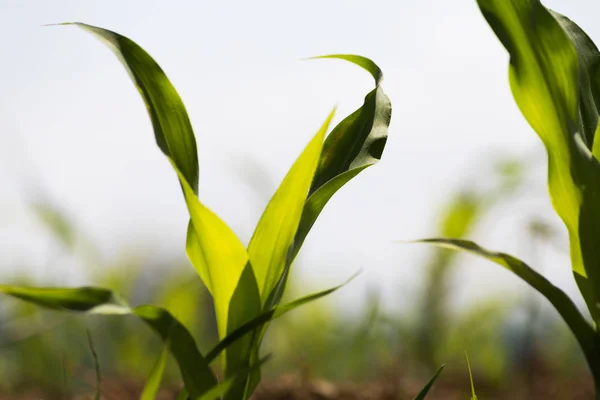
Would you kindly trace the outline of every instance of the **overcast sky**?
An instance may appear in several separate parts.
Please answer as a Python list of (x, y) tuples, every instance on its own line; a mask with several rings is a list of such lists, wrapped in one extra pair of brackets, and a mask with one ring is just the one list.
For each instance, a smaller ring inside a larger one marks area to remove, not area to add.
[[(0, 261), (7, 281), (22, 267), (47, 269), (48, 241), (24, 206), (41, 189), (69, 212), (110, 258), (131, 247), (149, 259), (183, 256), (187, 213), (174, 173), (157, 147), (143, 103), (115, 56), (93, 37), (73, 27), (40, 27), (49, 23), (80, 21), (114, 30), (135, 40), (161, 64), (185, 102), (196, 132), (200, 161), (200, 197), (247, 242), (268, 198), (296, 157), (334, 106), (338, 106), (336, 122), (359, 106), (373, 82), (369, 75), (351, 64), (334, 60), (302, 61), (305, 57), (333, 53), (357, 53), (371, 58), (384, 70), (384, 88), (393, 103), (392, 125), (382, 162), (362, 174), (334, 197), (311, 232), (297, 267), (299, 275), (320, 286), (341, 282), (360, 267), (364, 274), (338, 298), (359, 298), (368, 283), (380, 284), (390, 305), (399, 305), (413, 289), (426, 248), (391, 243), (397, 239), (411, 239), (433, 234), (436, 211), (450, 192), (469, 178), (482, 178), (480, 167), (501, 154), (543, 154), (539, 141), (515, 107), (507, 82), (507, 54), (482, 18), (474, 0), (448, 1), (239, 1), (42, 1), (0, 0), (0, 221)], [(493, 266), (467, 259), (456, 287), (473, 296), (493, 290), (516, 293), (517, 279)], [(600, 38), (600, 27), (596, 22), (600, 7), (595, 1), (546, 1), (547, 5), (577, 21), (594, 38)], [(526, 256), (516, 234), (521, 224), (498, 221), (487, 224), (481, 237), (485, 246)], [(548, 254), (544, 272), (570, 292), (575, 292), (566, 255)], [(58, 277), (79, 276), (77, 262), (62, 259), (45, 272)], [(551, 218), (544, 184), (539, 182), (540, 209)]]

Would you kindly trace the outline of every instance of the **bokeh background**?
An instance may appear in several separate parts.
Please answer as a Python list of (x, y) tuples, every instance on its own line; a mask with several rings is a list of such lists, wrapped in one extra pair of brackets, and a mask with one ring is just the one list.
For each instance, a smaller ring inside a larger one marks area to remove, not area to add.
[[(545, 182), (546, 157), (540, 142), (521, 116), (511, 96), (507, 80), (508, 56), (481, 16), (475, 1), (325, 1), (284, 2), (32, 1), (2, 0), (0, 4), (0, 199), (0, 281), (41, 285), (101, 284), (117, 290), (134, 303), (152, 302), (167, 306), (196, 332), (205, 350), (216, 341), (209, 298), (183, 253), (187, 214), (174, 174), (155, 144), (143, 102), (112, 53), (87, 34), (72, 27), (42, 25), (76, 20), (114, 30), (135, 40), (161, 64), (185, 102), (196, 132), (200, 162), (200, 194), (202, 201), (226, 221), (245, 242), (285, 172), (334, 106), (338, 121), (360, 106), (373, 81), (353, 65), (333, 60), (304, 60), (311, 56), (334, 53), (357, 53), (371, 58), (385, 71), (383, 86), (393, 104), (393, 117), (383, 159), (338, 193), (319, 218), (295, 264), (289, 296), (341, 283), (360, 268), (363, 274), (337, 294), (275, 323), (266, 346), (278, 355), (265, 369), (273, 379), (289, 373), (304, 377), (357, 381), (392, 376), (421, 382), (442, 362), (448, 363), (446, 383), (461, 385), (469, 392), (463, 353), (468, 350), (478, 382), (494, 391), (534, 387), (538, 375), (568, 378), (585, 371), (578, 348), (551, 308), (510, 273), (483, 261), (400, 241), (430, 236), (463, 236), (522, 258), (570, 294), (578, 295), (570, 270), (566, 233), (550, 206)], [(161, 349), (144, 327), (132, 320), (70, 316), (40, 311), (5, 298), (0, 301), (0, 387), (4, 390), (35, 385), (59, 392), (83, 392), (93, 379), (85, 371), (92, 364), (85, 329), (94, 336), (104, 373), (142, 381)], [(592, 38), (600, 36), (600, 27), (595, 22), (600, 6), (592, 1), (554, 1), (544, 3), (575, 20)], [(167, 376), (173, 383), (178, 375), (171, 364)]]

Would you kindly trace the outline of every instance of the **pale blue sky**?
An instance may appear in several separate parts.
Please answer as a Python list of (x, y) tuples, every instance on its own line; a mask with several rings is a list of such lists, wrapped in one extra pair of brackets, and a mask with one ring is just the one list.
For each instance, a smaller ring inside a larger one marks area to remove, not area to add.
[[(469, 177), (479, 176), (478, 164), (497, 155), (539, 153), (542, 147), (515, 107), (507, 83), (507, 55), (479, 13), (475, 1), (239, 1), (217, 2), (187, 1), (34, 1), (0, 0), (0, 77), (0, 258), (8, 280), (14, 273), (14, 266), (31, 265), (33, 270), (47, 264), (47, 241), (21, 204), (40, 183), (56, 201), (62, 203), (111, 259), (123, 249), (134, 247), (149, 258), (182, 255), (187, 214), (175, 176), (156, 146), (144, 106), (122, 67), (108, 49), (87, 34), (72, 27), (40, 27), (48, 23), (80, 21), (117, 31), (141, 44), (163, 67), (186, 103), (197, 137), (200, 160), (200, 195), (202, 200), (232, 226), (246, 242), (269, 196), (256, 193), (248, 183), (253, 179), (247, 166), (257, 165), (269, 179), (264, 185), (272, 191), (333, 106), (338, 106), (337, 121), (360, 105), (372, 82), (368, 75), (350, 64), (332, 60), (300, 61), (304, 57), (332, 53), (355, 53), (371, 57), (385, 71), (384, 87), (393, 103), (393, 119), (383, 161), (363, 174), (337, 194), (313, 229), (297, 266), (303, 277), (324, 284), (341, 282), (360, 267), (364, 275), (338, 298), (358, 297), (369, 282), (381, 284), (391, 305), (400, 304), (414, 284), (425, 248), (391, 243), (395, 239), (411, 239), (431, 234), (436, 210), (448, 192)], [(467, 293), (487, 293), (491, 289), (512, 292), (518, 280), (492, 266), (470, 260), (460, 276)], [(600, 38), (600, 26), (594, 24), (600, 8), (594, 1), (546, 1), (547, 5), (573, 18), (594, 38)], [(488, 247), (523, 253), (516, 233), (520, 226), (518, 220), (489, 222), (483, 237)], [(556, 260), (545, 267), (551, 277), (572, 292), (573, 288), (566, 256), (547, 256)], [(77, 276), (77, 261), (63, 260), (45, 271), (50, 275)], [(548, 201), (542, 201), (541, 209), (548, 213)], [(545, 187), (540, 185), (539, 196), (545, 199)]]

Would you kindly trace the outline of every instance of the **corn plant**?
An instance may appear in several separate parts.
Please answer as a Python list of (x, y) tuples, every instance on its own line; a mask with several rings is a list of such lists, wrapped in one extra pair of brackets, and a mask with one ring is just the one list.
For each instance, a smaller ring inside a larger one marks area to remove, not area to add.
[(550, 196), (555, 210), (565, 225), (569, 234), (571, 263), (574, 277), (593, 322), (587, 320), (565, 293), (519, 259), (503, 253), (489, 251), (469, 241), (450, 239), (429, 239), (425, 242), (468, 251), (484, 257), (509, 269), (547, 298), (559, 313), (575, 336), (585, 356), (595, 383), (596, 398), (600, 400), (600, 334), (598, 330), (600, 319), (600, 165), (600, 141), (595, 138), (598, 128), (600, 105), (600, 55), (596, 46), (581, 28), (568, 18), (543, 6), (539, 0), (477, 0), (483, 15), (510, 55), (509, 78), (513, 95), (523, 115), (542, 140), (548, 156), (548, 182)]
[[(391, 104), (381, 87), (382, 72), (370, 59), (353, 55), (332, 55), (321, 57), (347, 60), (367, 70), (375, 79), (375, 88), (366, 95), (363, 105), (339, 123), (325, 139), (333, 111), (292, 166), (268, 204), (246, 249), (228, 226), (198, 199), (198, 162), (195, 136), (183, 102), (163, 71), (150, 55), (130, 39), (111, 31), (80, 23), (74, 24), (99, 38), (111, 48), (124, 65), (145, 103), (153, 126), (156, 143), (176, 172), (190, 216), (187, 232), (186, 251), (189, 259), (213, 297), (220, 342), (208, 353), (201, 353), (188, 329), (163, 308), (147, 305), (132, 307), (111, 290), (94, 287), (70, 288), (42, 288), (1, 285), (0, 291), (8, 295), (49, 308), (90, 313), (134, 315), (140, 318), (156, 332), (164, 343), (165, 349), (176, 359), (184, 385), (180, 398), (211, 400), (218, 397), (244, 399), (250, 395), (260, 379), (260, 366), (266, 360), (259, 357), (259, 348), (269, 322), (294, 308), (332, 293), (341, 286), (310, 295), (285, 304), (281, 302), (292, 263), (314, 223), (329, 200), (340, 188), (366, 168), (379, 161), (385, 146), (391, 115)], [(163, 353), (159, 358), (143, 393), (143, 399), (153, 398), (159, 386), (166, 357)], [(223, 378), (220, 382), (209, 364), (220, 356)]]

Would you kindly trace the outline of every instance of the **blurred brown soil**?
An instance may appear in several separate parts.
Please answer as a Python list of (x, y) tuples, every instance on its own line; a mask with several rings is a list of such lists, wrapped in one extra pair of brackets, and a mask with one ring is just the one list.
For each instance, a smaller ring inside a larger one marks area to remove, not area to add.
[[(388, 379), (384, 381), (368, 383), (354, 383), (350, 382), (334, 384), (323, 380), (306, 381), (294, 376), (284, 376), (276, 380), (270, 380), (262, 383), (253, 396), (254, 400), (410, 400), (414, 398), (424, 383), (411, 380), (396, 380)], [(540, 376), (527, 389), (520, 385), (513, 385), (509, 383), (502, 389), (481, 384), (477, 385), (477, 395), (480, 400), (535, 400), (539, 399), (580, 400), (593, 399), (593, 387), (588, 377), (568, 379), (549, 376), (544, 377)], [(446, 379), (437, 383), (427, 396), (427, 400), (466, 400), (470, 398), (470, 390), (468, 382), (461, 377), (453, 380)], [(102, 400), (138, 400), (142, 388), (140, 382), (133, 382), (121, 379), (105, 379), (102, 389)], [(68, 396), (57, 394), (50, 394), (36, 389), (25, 389), (14, 393), (6, 394), (0, 393), (0, 400), (94, 400), (94, 393), (78, 396)], [(162, 389), (156, 400), (174, 400), (178, 392), (177, 388)]]

